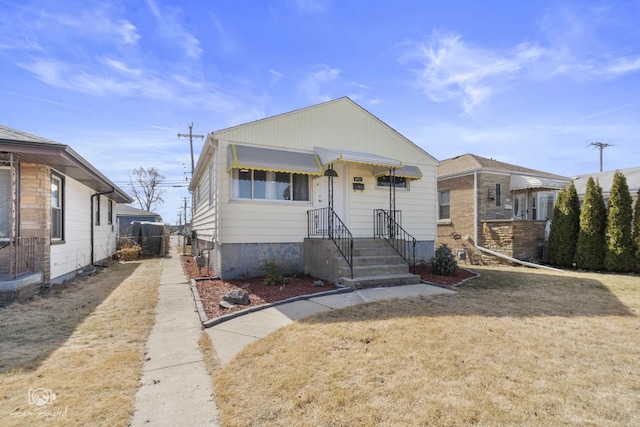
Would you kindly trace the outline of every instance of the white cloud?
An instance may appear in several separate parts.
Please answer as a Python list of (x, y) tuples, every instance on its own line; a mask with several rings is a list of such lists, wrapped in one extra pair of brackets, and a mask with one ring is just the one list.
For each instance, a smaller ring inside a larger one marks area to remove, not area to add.
[(317, 13), (326, 11), (327, 7), (327, 2), (324, 0), (295, 0), (295, 3), (298, 9), (306, 13)]
[(176, 8), (166, 8), (161, 10), (153, 0), (147, 0), (147, 5), (158, 22), (159, 33), (170, 43), (175, 43), (183, 49), (188, 57), (198, 60), (203, 51), (197, 38), (183, 27), (180, 18), (182, 11)]
[(303, 80), (300, 85), (301, 90), (312, 102), (324, 102), (330, 100), (331, 98), (325, 86), (335, 82), (338, 78), (342, 70), (336, 68), (332, 68), (324, 64), (320, 64), (315, 67), (315, 70), (308, 74)]
[(512, 78), (520, 72), (529, 64), (538, 60), (545, 51), (538, 46), (523, 43), (508, 51), (501, 52), (472, 46), (464, 42), (459, 34), (448, 33), (441, 35), (435, 34), (428, 43), (417, 43), (400, 58), (402, 63), (417, 61), (420, 65), (416, 72), (418, 76), (418, 83), (430, 99), (437, 102), (453, 99), (459, 100), (464, 109), (468, 113), (491, 97), (505, 81)]

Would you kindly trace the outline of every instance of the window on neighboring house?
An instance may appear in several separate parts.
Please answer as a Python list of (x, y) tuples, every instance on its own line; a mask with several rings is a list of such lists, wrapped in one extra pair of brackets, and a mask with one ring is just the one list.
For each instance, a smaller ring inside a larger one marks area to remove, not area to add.
[(255, 170), (249, 169), (233, 169), (232, 176), (232, 198), (247, 199), (309, 201), (309, 176), (304, 174)]
[(108, 200), (108, 224), (113, 224), (113, 202), (112, 200)]
[(534, 196), (536, 200), (536, 211), (532, 214), (534, 220), (541, 220), (552, 219), (554, 207), (555, 199), (555, 192), (537, 192)]
[(51, 178), (51, 230), (50, 232), (51, 240), (63, 240), (64, 236), (64, 179), (62, 176), (52, 173)]
[[(391, 187), (391, 176), (378, 176), (376, 184), (378, 187)], [(408, 188), (408, 179), (404, 177), (395, 177), (395, 188)]]
[(438, 200), (439, 204), (439, 215), (438, 219), (443, 220), (450, 219), (450, 190), (446, 190), (444, 191), (440, 191)]
[(502, 185), (500, 184), (495, 184), (495, 206), (501, 206), (501, 193)]
[(11, 172), (9, 167), (0, 167), (0, 238), (7, 238), (10, 236), (11, 198)]
[(100, 226), (100, 218), (101, 214), (100, 201), (101, 197), (99, 194), (95, 199), (94, 204), (95, 202), (95, 224), (96, 226)]

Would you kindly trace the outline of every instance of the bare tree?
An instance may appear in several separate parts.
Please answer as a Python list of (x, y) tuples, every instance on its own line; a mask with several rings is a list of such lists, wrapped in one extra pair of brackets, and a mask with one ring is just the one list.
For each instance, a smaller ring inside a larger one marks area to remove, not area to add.
[(159, 173), (155, 167), (151, 167), (147, 169), (141, 167), (134, 169), (130, 178), (130, 184), (131, 194), (137, 201), (142, 210), (150, 211), (158, 205), (164, 202), (161, 196), (166, 191), (160, 188), (166, 178)]

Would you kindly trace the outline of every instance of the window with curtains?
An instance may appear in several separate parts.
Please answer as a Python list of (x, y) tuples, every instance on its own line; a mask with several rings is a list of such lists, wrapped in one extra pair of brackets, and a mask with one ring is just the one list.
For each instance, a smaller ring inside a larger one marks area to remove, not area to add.
[(237, 199), (272, 200), (295, 201), (309, 201), (309, 176), (304, 174), (295, 174), (284, 172), (278, 172), (247, 169), (233, 169), (232, 174), (232, 198)]
[[(387, 188), (391, 186), (391, 176), (379, 176), (377, 178), (376, 185), (379, 187), (387, 187)], [(407, 189), (408, 187), (408, 179), (404, 177), (396, 177), (394, 182), (396, 188), (400, 188)]]

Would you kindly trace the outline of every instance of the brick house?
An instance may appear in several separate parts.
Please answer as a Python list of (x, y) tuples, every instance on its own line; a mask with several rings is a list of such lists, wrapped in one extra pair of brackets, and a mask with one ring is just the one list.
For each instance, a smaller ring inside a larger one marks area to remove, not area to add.
[(458, 256), (468, 258), (475, 263), (490, 261), (478, 248), (484, 248), (515, 259), (538, 262), (543, 259), (546, 220), (552, 216), (557, 193), (565, 186), (570, 185), (570, 178), (506, 163), (472, 154), (466, 154), (441, 161), (437, 171), (438, 203), (437, 246), (446, 242)]
[(43, 283), (57, 283), (71, 277), (85, 267), (91, 267), (101, 261), (110, 258), (116, 247), (115, 203), (131, 203), (131, 198), (68, 146), (0, 125), (0, 304), (26, 298), (36, 293)]

